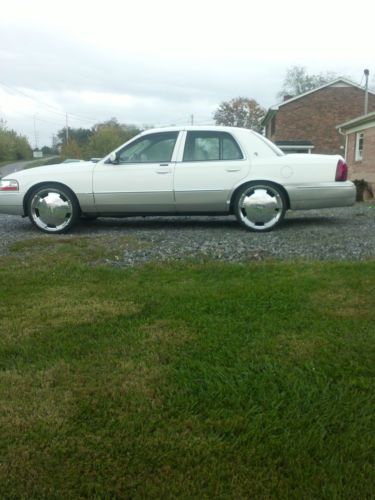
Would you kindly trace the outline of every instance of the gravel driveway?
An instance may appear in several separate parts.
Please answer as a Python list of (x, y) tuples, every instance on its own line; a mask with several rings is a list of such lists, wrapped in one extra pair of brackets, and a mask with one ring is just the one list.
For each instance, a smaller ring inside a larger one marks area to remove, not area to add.
[[(153, 260), (165, 261), (175, 259), (210, 257), (218, 260), (235, 261), (258, 260), (269, 258), (284, 260), (300, 259), (333, 260), (362, 260), (375, 257), (375, 205), (359, 203), (355, 207), (295, 212), (288, 212), (284, 223), (277, 229), (271, 232), (261, 234), (248, 232), (240, 227), (234, 217), (136, 217), (120, 219), (108, 219), (104, 218), (91, 222), (81, 222), (68, 236), (69, 238), (86, 237), (99, 237), (105, 241), (107, 235), (109, 246), (116, 236), (131, 236), (142, 243), (133, 249), (126, 248), (119, 255), (115, 265), (129, 266)], [(28, 219), (12, 216), (0, 215), (0, 255), (6, 255), (12, 242), (37, 238), (41, 238), (42, 234), (32, 226)], [(47, 239), (61, 237), (51, 235), (42, 235)]]

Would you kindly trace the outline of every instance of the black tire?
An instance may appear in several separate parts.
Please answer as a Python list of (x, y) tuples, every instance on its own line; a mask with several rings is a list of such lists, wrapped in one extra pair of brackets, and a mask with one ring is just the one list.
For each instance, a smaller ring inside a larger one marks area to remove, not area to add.
[(279, 225), (284, 218), (287, 207), (287, 202), (286, 197), (282, 189), (278, 186), (272, 183), (260, 181), (250, 183), (242, 187), (236, 195), (234, 202), (234, 209), (236, 217), (240, 224), (248, 230), (258, 232), (270, 231)]
[(31, 221), (39, 230), (49, 234), (60, 234), (69, 231), (77, 221), (80, 215), (80, 208), (77, 200), (73, 192), (66, 187), (58, 184), (50, 183), (35, 188), (28, 197), (27, 206), (28, 214)]
[(97, 219), (98, 217), (98, 215), (92, 214), (81, 214), (80, 217), (81, 220), (87, 222), (93, 221)]

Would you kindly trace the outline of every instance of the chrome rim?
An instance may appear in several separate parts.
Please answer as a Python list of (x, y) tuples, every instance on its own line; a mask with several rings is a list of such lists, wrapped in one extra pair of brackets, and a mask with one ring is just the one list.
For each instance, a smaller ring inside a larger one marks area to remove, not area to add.
[(37, 192), (33, 197), (30, 204), (31, 212), (31, 216), (36, 225), (43, 230), (50, 232), (55, 232), (63, 230), (70, 222), (73, 216), (73, 206), (71, 200), (62, 192), (56, 189), (47, 188)]
[(239, 201), (239, 215), (244, 224), (249, 227), (256, 230), (265, 230), (270, 228), (277, 224), (282, 216), (283, 212), (283, 201), (279, 191), (270, 186), (262, 185), (257, 185), (255, 186), (250, 186), (242, 195)]

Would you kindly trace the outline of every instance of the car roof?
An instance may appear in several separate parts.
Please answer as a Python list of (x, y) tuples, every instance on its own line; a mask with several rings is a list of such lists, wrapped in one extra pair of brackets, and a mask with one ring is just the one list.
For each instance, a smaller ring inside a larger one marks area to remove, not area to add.
[(238, 127), (234, 127), (217, 125), (209, 125), (205, 126), (199, 125), (200, 126), (194, 125), (187, 125), (183, 126), (174, 126), (155, 128), (149, 129), (142, 132), (142, 135), (153, 133), (167, 132), (190, 131), (214, 131), (233, 132), (241, 130), (245, 130), (254, 133), (249, 129), (242, 128)]

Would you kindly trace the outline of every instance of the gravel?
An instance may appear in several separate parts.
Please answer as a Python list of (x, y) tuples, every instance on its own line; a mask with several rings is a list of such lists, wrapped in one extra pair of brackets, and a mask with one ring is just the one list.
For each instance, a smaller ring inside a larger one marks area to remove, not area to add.
[[(363, 260), (375, 257), (375, 206), (368, 203), (358, 203), (354, 207), (292, 212), (288, 212), (285, 220), (280, 227), (268, 233), (251, 233), (241, 228), (233, 216), (227, 217), (137, 217), (119, 219), (105, 218), (90, 222), (82, 222), (64, 238), (91, 237), (101, 237), (101, 241), (108, 241), (109, 247), (116, 236), (130, 236), (140, 242), (132, 248), (125, 244), (111, 264), (118, 266), (132, 266), (151, 261), (162, 261), (210, 258), (218, 260), (238, 262), (269, 259), (288, 260), (302, 259), (307, 260)], [(8, 254), (12, 243), (41, 237), (42, 233), (33, 227), (28, 219), (12, 216), (0, 215), (0, 255)], [(46, 238), (59, 238), (60, 236), (45, 235)]]

